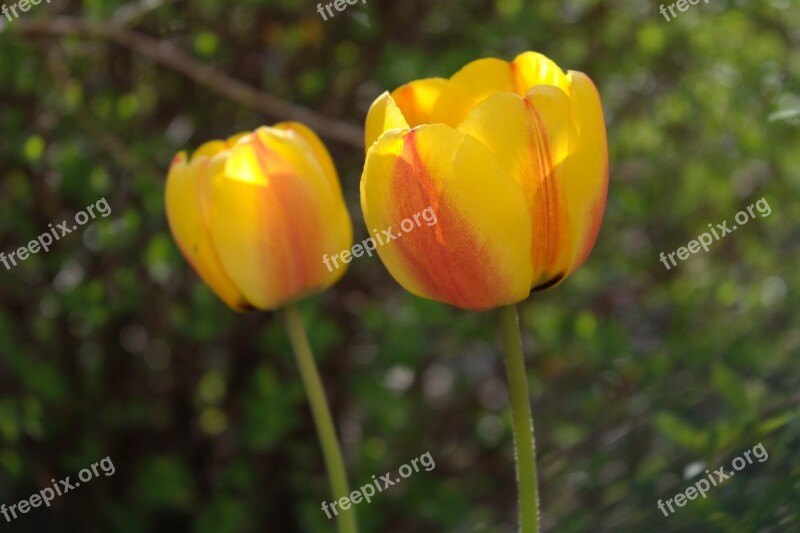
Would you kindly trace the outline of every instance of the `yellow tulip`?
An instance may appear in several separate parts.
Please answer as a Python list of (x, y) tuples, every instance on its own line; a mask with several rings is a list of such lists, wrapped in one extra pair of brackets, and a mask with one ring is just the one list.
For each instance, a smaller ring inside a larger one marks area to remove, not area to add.
[(531, 290), (542, 290), (560, 283), (583, 263), (594, 245), (603, 216), (608, 180), (608, 159), (606, 133), (600, 97), (592, 81), (583, 73), (570, 71), (565, 74), (554, 62), (536, 52), (525, 52), (510, 62), (490, 58), (473, 61), (449, 79), (434, 78), (414, 81), (381, 96), (372, 104), (366, 122), (365, 143), (367, 158), (361, 181), (361, 203), (368, 228), (396, 227), (405, 217), (432, 206), (439, 222), (429, 228), (419, 228), (377, 251), (392, 276), (406, 289), (419, 296), (477, 310), (514, 304), (527, 298)]
[(176, 155), (170, 168), (166, 188), (166, 208), (170, 229), (182, 253), (203, 280), (227, 305), (236, 310), (255, 309), (272, 310), (326, 288), (336, 282), (346, 269), (328, 270), (321, 261), (324, 254), (336, 254), (352, 245), (352, 229), (335, 168), (324, 145), (310, 129), (298, 123), (288, 122), (237, 135), (225, 141), (213, 141), (200, 146), (189, 159), (183, 151)]

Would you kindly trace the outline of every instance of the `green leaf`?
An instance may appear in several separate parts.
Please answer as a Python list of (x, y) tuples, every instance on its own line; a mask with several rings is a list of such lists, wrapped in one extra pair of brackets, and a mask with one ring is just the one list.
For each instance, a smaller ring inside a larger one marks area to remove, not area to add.
[(708, 433), (700, 430), (696, 429), (673, 413), (664, 412), (657, 415), (655, 421), (656, 426), (661, 433), (676, 442), (686, 447), (695, 451), (701, 451), (706, 445), (708, 441)]
[(715, 391), (722, 396), (725, 401), (734, 409), (740, 413), (749, 411), (751, 405), (745, 384), (742, 378), (731, 370), (726, 366), (720, 363), (715, 366), (712, 376), (712, 385)]

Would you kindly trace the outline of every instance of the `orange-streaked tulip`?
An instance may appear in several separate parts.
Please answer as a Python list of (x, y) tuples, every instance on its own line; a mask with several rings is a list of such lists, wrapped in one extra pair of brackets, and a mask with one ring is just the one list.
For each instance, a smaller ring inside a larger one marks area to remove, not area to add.
[(301, 123), (287, 122), (236, 135), (225, 141), (212, 141), (200, 146), (189, 159), (183, 151), (176, 155), (170, 168), (166, 188), (166, 212), (173, 236), (183, 254), (202, 279), (227, 305), (236, 310), (254, 309), (271, 310), (333, 285), (346, 269), (328, 270), (321, 260), (326, 253), (331, 255), (350, 248), (352, 241), (352, 226), (343, 198), (336, 171), (329, 154), (317, 135)]
[(608, 178), (608, 158), (606, 132), (599, 94), (591, 80), (583, 72), (563, 72), (553, 61), (535, 52), (525, 52), (509, 62), (487, 57), (470, 63), (449, 79), (434, 78), (414, 81), (381, 96), (372, 104), (366, 122), (365, 143), (367, 158), (361, 181), (361, 203), (368, 229), (396, 226), (402, 219), (431, 205), (439, 221), (429, 229), (404, 234), (402, 239), (378, 249), (380, 257), (394, 278), (406, 289), (419, 296), (452, 304), (461, 308), (479, 310), (512, 304), (526, 299), (531, 290), (553, 287), (575, 271), (587, 258), (596, 240), (605, 207)]

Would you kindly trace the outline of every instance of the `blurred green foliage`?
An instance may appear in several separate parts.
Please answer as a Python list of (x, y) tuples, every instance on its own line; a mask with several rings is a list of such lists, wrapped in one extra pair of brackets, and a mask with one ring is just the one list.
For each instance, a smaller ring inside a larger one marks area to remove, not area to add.
[[(474, 58), (540, 50), (564, 67), (589, 73), (603, 96), (609, 132), (611, 180), (607, 213), (597, 246), (583, 269), (557, 289), (532, 296), (521, 308), (537, 438), (543, 522), (546, 531), (687, 531), (760, 532), (800, 531), (799, 325), (800, 200), (800, 9), (789, 0), (713, 0), (667, 23), (653, 4), (613, 0), (495, 0), (366, 2), (323, 23), (313, 2), (199, 0), (129, 5), (120, 0), (42, 4), (24, 15), (25, 21), (71, 16), (94, 21), (121, 20), (135, 31), (160, 39), (236, 78), (326, 115), (360, 125), (374, 96), (415, 78), (450, 75)], [(10, 504), (109, 455), (117, 471), (0, 527), (13, 532), (168, 532), (334, 531), (319, 505), (330, 496), (315, 432), (282, 325), (273, 314), (234, 315), (215, 298), (185, 263), (169, 236), (163, 212), (164, 173), (175, 151), (283, 119), (260, 115), (122, 47), (97, 38), (20, 34), (16, 21), (0, 29), (0, 249), (9, 252), (103, 196), (113, 210), (10, 271), (0, 267), (0, 503)], [(514, 532), (516, 512), (513, 453), (500, 348), (493, 313), (465, 313), (402, 292), (375, 257), (356, 260), (341, 283), (302, 307), (341, 434), (353, 487), (430, 451), (437, 465), (357, 507), (363, 532)], [(689, 486), (688, 474), (723, 466), (761, 441), (770, 456), (665, 519), (655, 505)], [(774, 210), (669, 271), (657, 260), (763, 196)], [(366, 237), (357, 197), (363, 152), (331, 142), (359, 239)]]

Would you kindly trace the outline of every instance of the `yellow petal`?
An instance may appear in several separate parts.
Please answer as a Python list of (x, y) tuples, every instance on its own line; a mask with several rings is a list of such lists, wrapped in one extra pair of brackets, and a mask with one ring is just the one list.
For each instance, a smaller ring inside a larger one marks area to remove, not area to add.
[(211, 157), (224, 150), (227, 149), (227, 142), (218, 140), (213, 140), (203, 144), (194, 151), (191, 157), (192, 161), (193, 160), (198, 157)]
[[(386, 132), (369, 151), (361, 182), (362, 207), (369, 232), (383, 236), (383, 229), (400, 236), (376, 248), (389, 271), (401, 285), (412, 293), (467, 309), (485, 309), (518, 302), (528, 297), (531, 284), (530, 247), (530, 222), (521, 187), (507, 175), (495, 158), (478, 142), (445, 125), (435, 124), (404, 131)], [(418, 215), (429, 208), (434, 221), (431, 225)]]
[[(341, 189), (337, 171), (329, 153), (324, 144), (314, 131), (303, 124), (298, 122), (280, 122), (271, 127), (281, 130), (293, 132), (305, 141), (307, 147), (315, 156), (329, 182), (331, 189), (341, 194)], [(300, 146), (299, 149), (304, 149), (304, 146)]]
[(496, 58), (484, 58), (469, 63), (451, 77), (447, 84), (441, 89), (439, 97), (433, 107), (431, 115), (433, 122), (440, 122), (456, 128), (466, 118), (473, 107), (491, 95), (499, 93), (513, 93), (515, 88), (513, 70), (510, 63)]
[(212, 245), (209, 232), (203, 217), (203, 191), (201, 187), (203, 176), (207, 175), (210, 158), (202, 156), (194, 159), (187, 165), (185, 154), (181, 153), (174, 158), (168, 175), (166, 187), (166, 208), (169, 225), (174, 238), (179, 248), (187, 260), (205, 283), (231, 308), (238, 310), (246, 308), (249, 304), (224, 271), (216, 251)]
[(409, 129), (409, 126), (402, 112), (388, 92), (384, 92), (372, 104), (368, 112), (365, 125), (365, 150), (368, 150), (373, 144), (385, 131), (396, 128)]
[(241, 132), (230, 137), (224, 141), (217, 140), (206, 142), (194, 151), (191, 157), (192, 160), (199, 156), (203, 156), (212, 157), (236, 144), (240, 139), (245, 137), (251, 133), (249, 132)]
[(494, 58), (485, 58), (470, 62), (451, 77), (451, 81), (469, 91), (476, 101), (480, 101), (493, 94), (501, 92), (515, 92), (514, 70), (510, 62)]
[(454, 128), (464, 120), (472, 107), (479, 102), (477, 98), (467, 89), (458, 84), (452, 82), (448, 80), (447, 84), (443, 87), (439, 97), (436, 101), (431, 112), (430, 119), (430, 124), (439, 123), (445, 124)]
[(322, 262), (323, 254), (333, 254), (350, 247), (352, 235), (349, 218), (341, 214), (346, 211), (340, 194), (332, 189), (320, 163), (312, 152), (299, 146), (297, 133), (280, 129), (262, 128), (233, 146), (223, 170), (213, 175), (211, 183), (213, 212), (210, 223), (212, 239), (227, 273), (254, 306), (260, 309), (273, 309), (333, 284), (344, 272), (344, 268), (329, 271)]
[(564, 179), (564, 190), (567, 197), (573, 236), (576, 242), (575, 251), (569, 271), (573, 272), (585, 261), (594, 245), (601, 225), (606, 202), (608, 183), (608, 152), (605, 123), (599, 93), (590, 78), (581, 72), (569, 71), (568, 76), (571, 82), (570, 97), (575, 128), (570, 140), (570, 154), (562, 164)]
[(530, 89), (536, 85), (549, 85), (557, 87), (568, 93), (570, 82), (561, 68), (554, 62), (542, 54), (529, 51), (518, 55), (511, 64), (514, 72), (515, 84), (515, 92), (521, 96), (526, 95)]
[(410, 128), (423, 124), (431, 123), (431, 115), (435, 102), (449, 81), (441, 78), (430, 78), (415, 81), (405, 84), (392, 92), (391, 96), (401, 111)]
[(554, 283), (565, 277), (574, 254), (567, 209), (568, 200), (559, 182), (559, 165), (567, 154), (569, 137), (570, 105), (567, 95), (557, 87), (541, 85), (534, 88), (527, 99), (511, 93), (501, 93), (491, 96), (476, 106), (465, 121), (459, 126), (459, 130), (481, 142), (501, 163), (509, 175), (522, 186), (530, 216), (532, 233), (531, 262), (533, 269), (532, 287)]
[(552, 61), (542, 54), (531, 52), (527, 52), (517, 56), (513, 62), (509, 62), (494, 58), (485, 58), (471, 62), (450, 78), (449, 82), (440, 89), (440, 95), (433, 107), (431, 114), (432, 122), (441, 122), (455, 127), (465, 119), (472, 108), (490, 96), (499, 93), (513, 93), (524, 97), (532, 87), (539, 84), (556, 86), (564, 91), (568, 91), (569, 81), (561, 69)]
[[(283, 136), (274, 131), (275, 135), (264, 136), (268, 145), (284, 160), (295, 167), (302, 176), (313, 173), (314, 169), (305, 167), (306, 163), (312, 158), (318, 165), (326, 179), (331, 194), (324, 197), (332, 199), (331, 212), (325, 216), (330, 216), (327, 235), (329, 242), (324, 245), (327, 250), (345, 243), (352, 241), (352, 223), (343, 197), (339, 178), (332, 159), (325, 145), (311, 129), (299, 122), (284, 122), (262, 130), (266, 131), (279, 130), (287, 133)], [(311, 158), (306, 156), (313, 154)], [(340, 251), (342, 247), (335, 250)]]

